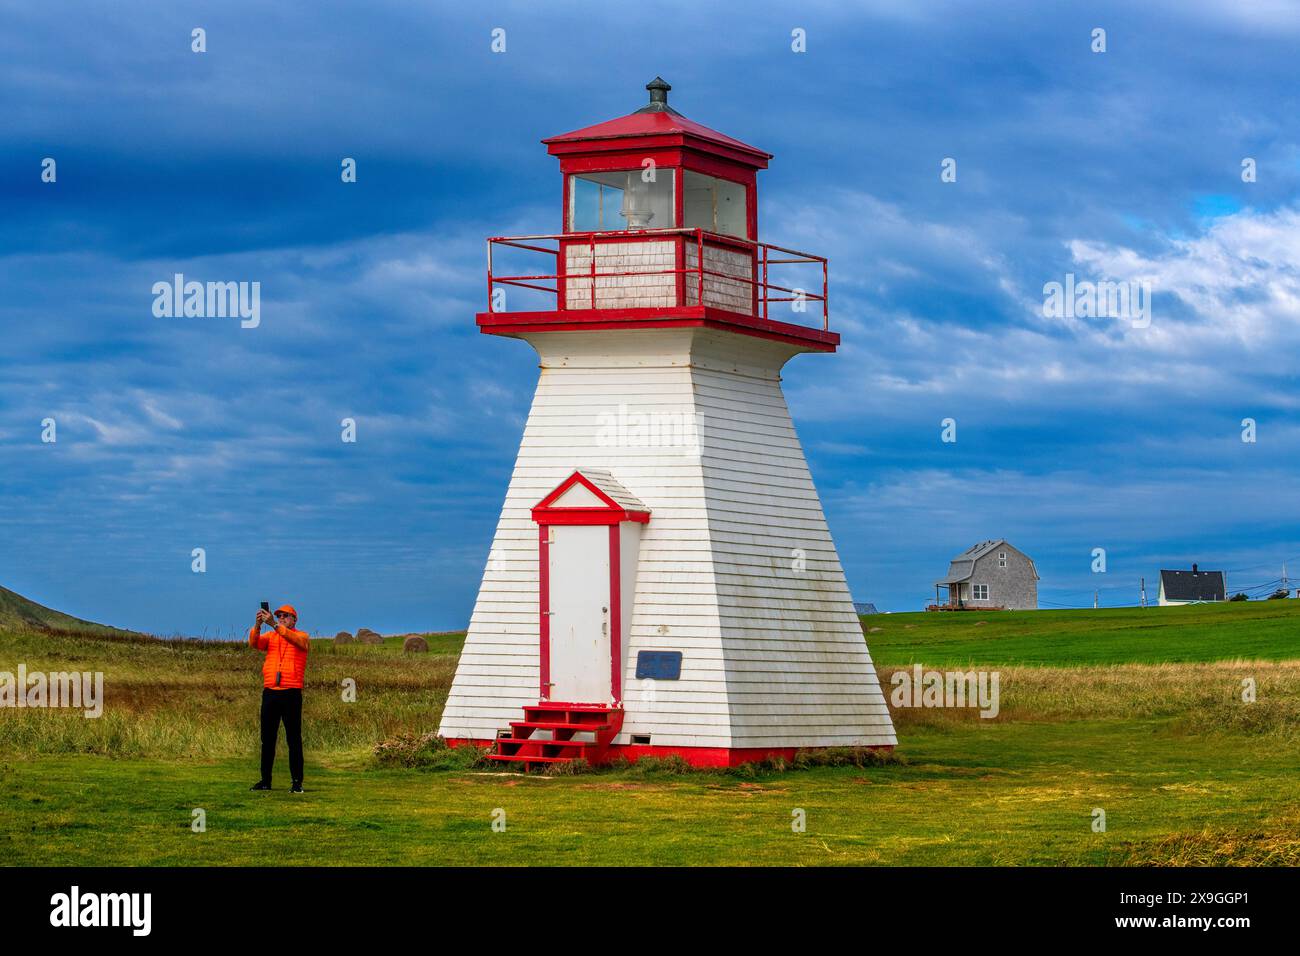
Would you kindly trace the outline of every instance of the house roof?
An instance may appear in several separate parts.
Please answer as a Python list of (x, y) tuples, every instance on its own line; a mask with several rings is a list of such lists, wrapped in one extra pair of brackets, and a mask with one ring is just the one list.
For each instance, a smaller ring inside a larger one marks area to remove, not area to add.
[(1192, 571), (1160, 569), (1161, 584), (1166, 600), (1179, 601), (1222, 601), (1226, 599), (1226, 586), (1223, 572), (1202, 570)]
[(951, 559), (947, 575), (943, 578), (935, 582), (936, 586), (943, 586), (968, 581), (973, 574), (976, 561), (1002, 546), (1015, 550), (1027, 559), (1036, 579), (1038, 577), (1033, 561), (1013, 546), (1005, 539), (991, 539), (980, 542)]
[(1007, 543), (1005, 539), (997, 539), (983, 541), (973, 546), (966, 551), (956, 556), (951, 561), (958, 562), (968, 561), (972, 563), (992, 551), (1000, 545)]
[(951, 562), (948, 575), (935, 583), (938, 585), (945, 585), (967, 581), (973, 573), (973, 563), (967, 562)]

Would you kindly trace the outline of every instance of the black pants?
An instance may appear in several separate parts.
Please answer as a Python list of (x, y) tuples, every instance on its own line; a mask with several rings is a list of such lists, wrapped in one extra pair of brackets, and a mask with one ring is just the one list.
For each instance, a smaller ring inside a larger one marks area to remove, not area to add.
[(302, 689), (275, 690), (263, 688), (260, 723), (261, 729), (261, 779), (267, 782), (271, 781), (280, 722), (283, 721), (288, 745), (291, 777), (294, 781), (302, 781), (304, 765), (301, 725), (302, 707)]

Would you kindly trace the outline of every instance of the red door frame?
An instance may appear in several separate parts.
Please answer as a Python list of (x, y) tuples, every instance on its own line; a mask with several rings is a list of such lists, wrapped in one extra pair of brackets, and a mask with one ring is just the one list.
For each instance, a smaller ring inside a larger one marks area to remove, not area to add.
[[(609, 558), (609, 643), (611, 695), (616, 707), (622, 700), (621, 617), (621, 540), (620, 527), (622, 522), (648, 523), (650, 517), (648, 511), (630, 510), (615, 501), (577, 470), (532, 509), (532, 517), (539, 527), (539, 700), (550, 703), (581, 704), (605, 703), (573, 701), (550, 702), (550, 592), (549, 539), (551, 526), (608, 526)], [(575, 484), (581, 484), (599, 498), (602, 505), (591, 507), (554, 507), (553, 503)]]

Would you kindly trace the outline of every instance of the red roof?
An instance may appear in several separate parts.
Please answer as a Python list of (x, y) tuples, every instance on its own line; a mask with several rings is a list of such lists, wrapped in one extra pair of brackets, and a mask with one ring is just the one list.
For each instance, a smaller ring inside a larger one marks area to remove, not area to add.
[[(664, 137), (668, 140), (664, 145), (691, 145), (707, 149), (710, 145), (741, 154), (755, 166), (763, 169), (772, 155), (685, 117), (667, 105), (667, 85), (657, 78), (646, 87), (652, 91), (652, 100), (650, 105), (630, 114), (542, 140), (553, 152), (573, 152), (572, 144), (602, 140), (602, 148), (609, 148), (609, 140), (649, 137)], [(568, 148), (557, 150), (553, 147), (559, 144), (570, 144)], [(663, 94), (655, 94), (657, 89), (663, 89)]]
[(622, 117), (542, 140), (545, 144), (640, 136), (688, 136), (725, 146), (771, 160), (772, 155), (705, 126), (674, 112), (635, 112)]
[[(576, 470), (532, 508), (532, 519), (540, 524), (616, 524), (622, 521), (648, 523), (650, 515), (649, 509), (623, 486), (617, 482), (608, 470), (585, 467)], [(594, 506), (586, 505), (556, 507), (555, 502), (563, 497), (576, 484), (581, 484), (602, 503)]]

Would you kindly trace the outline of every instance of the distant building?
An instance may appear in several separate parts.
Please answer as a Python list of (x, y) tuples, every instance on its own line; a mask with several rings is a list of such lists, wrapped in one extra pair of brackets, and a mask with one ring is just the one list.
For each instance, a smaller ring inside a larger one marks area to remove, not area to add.
[[(1037, 609), (1037, 583), (1039, 579), (1032, 559), (1002, 539), (981, 542), (953, 558), (946, 577), (936, 582), (936, 603), (939, 607), (1006, 609), (1014, 610)], [(939, 588), (947, 589), (947, 600), (940, 601)]]
[(1161, 569), (1158, 605), (1166, 606), (1208, 602), (1221, 602), (1226, 600), (1226, 574), (1221, 571), (1201, 571), (1194, 562), (1190, 571)]

